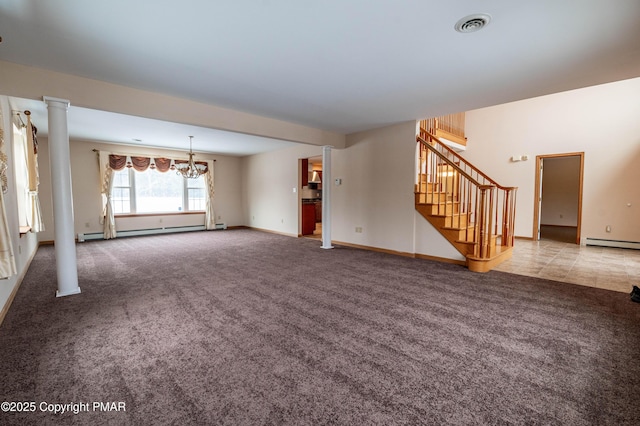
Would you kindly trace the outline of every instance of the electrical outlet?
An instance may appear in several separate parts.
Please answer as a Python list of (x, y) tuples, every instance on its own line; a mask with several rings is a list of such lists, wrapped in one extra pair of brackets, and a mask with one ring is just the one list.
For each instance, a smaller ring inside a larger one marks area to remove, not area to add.
[(86, 222), (85, 225), (86, 228), (90, 228), (90, 222)]
[(218, 220), (222, 219), (221, 218), (221, 215), (218, 215)]
[(361, 233), (363, 232), (363, 228), (361, 227), (355, 227), (355, 232), (357, 233)]

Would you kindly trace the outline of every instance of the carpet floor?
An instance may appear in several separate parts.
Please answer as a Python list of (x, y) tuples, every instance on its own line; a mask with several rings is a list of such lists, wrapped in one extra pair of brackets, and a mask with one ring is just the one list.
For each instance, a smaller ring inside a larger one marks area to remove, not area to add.
[[(459, 266), (348, 248), (320, 249), (318, 241), (292, 238), (249, 230), (229, 230), (85, 242), (77, 246), (81, 294), (57, 299), (54, 250), (48, 246), (40, 247), (0, 330), (0, 393), (2, 401), (35, 402), (35, 412), (0, 412), (0, 424), (103, 424), (354, 425), (441, 424), (640, 425), (640, 304), (631, 302), (626, 294), (498, 272), (477, 275)], [(56, 404), (66, 405), (75, 412), (52, 413)]]

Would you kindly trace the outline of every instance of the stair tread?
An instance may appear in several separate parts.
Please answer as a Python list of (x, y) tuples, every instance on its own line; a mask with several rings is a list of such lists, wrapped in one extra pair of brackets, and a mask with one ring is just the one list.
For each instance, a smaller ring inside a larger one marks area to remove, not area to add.
[(467, 230), (475, 228), (475, 224), (473, 223), (474, 224), (470, 224), (467, 226), (460, 227), (454, 226), (442, 226), (441, 228), (445, 230), (451, 230), (458, 231)]
[[(464, 244), (476, 244), (479, 242), (475, 242), (471, 240), (463, 240), (457, 239), (456, 242)], [(492, 239), (495, 239), (495, 237), (492, 237)]]
[(416, 205), (433, 205), (442, 204), (440, 205), (449, 204), (458, 204), (461, 202), (459, 201), (445, 201), (441, 202), (416, 202)]
[(468, 213), (452, 213), (448, 214), (431, 214), (431, 216), (436, 217), (448, 217), (467, 216), (470, 214)]

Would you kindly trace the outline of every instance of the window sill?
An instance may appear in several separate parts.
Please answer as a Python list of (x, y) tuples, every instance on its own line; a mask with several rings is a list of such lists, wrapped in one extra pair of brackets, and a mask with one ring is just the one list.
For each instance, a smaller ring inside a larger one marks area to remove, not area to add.
[(24, 234), (25, 235), (31, 231), (31, 227), (29, 226), (20, 226), (19, 229), (20, 236), (21, 238)]
[(205, 214), (205, 211), (190, 211), (188, 212), (179, 212), (157, 213), (147, 213), (125, 214), (115, 214), (114, 217), (116, 218), (139, 217), (167, 216), (191, 215)]

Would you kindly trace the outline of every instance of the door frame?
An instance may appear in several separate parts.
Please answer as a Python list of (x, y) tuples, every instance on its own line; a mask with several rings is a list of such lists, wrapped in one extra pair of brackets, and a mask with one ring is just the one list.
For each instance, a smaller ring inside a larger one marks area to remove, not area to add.
[(552, 158), (576, 156), (580, 157), (578, 209), (577, 226), (576, 244), (580, 245), (581, 237), (582, 211), (583, 193), (584, 161), (584, 152), (571, 152), (573, 153), (550, 154), (536, 156), (535, 178), (534, 197), (534, 210), (533, 231), (532, 233), (534, 242), (539, 240), (540, 216), (540, 211), (542, 200), (541, 188), (542, 182), (542, 178), (541, 167), (545, 158)]

